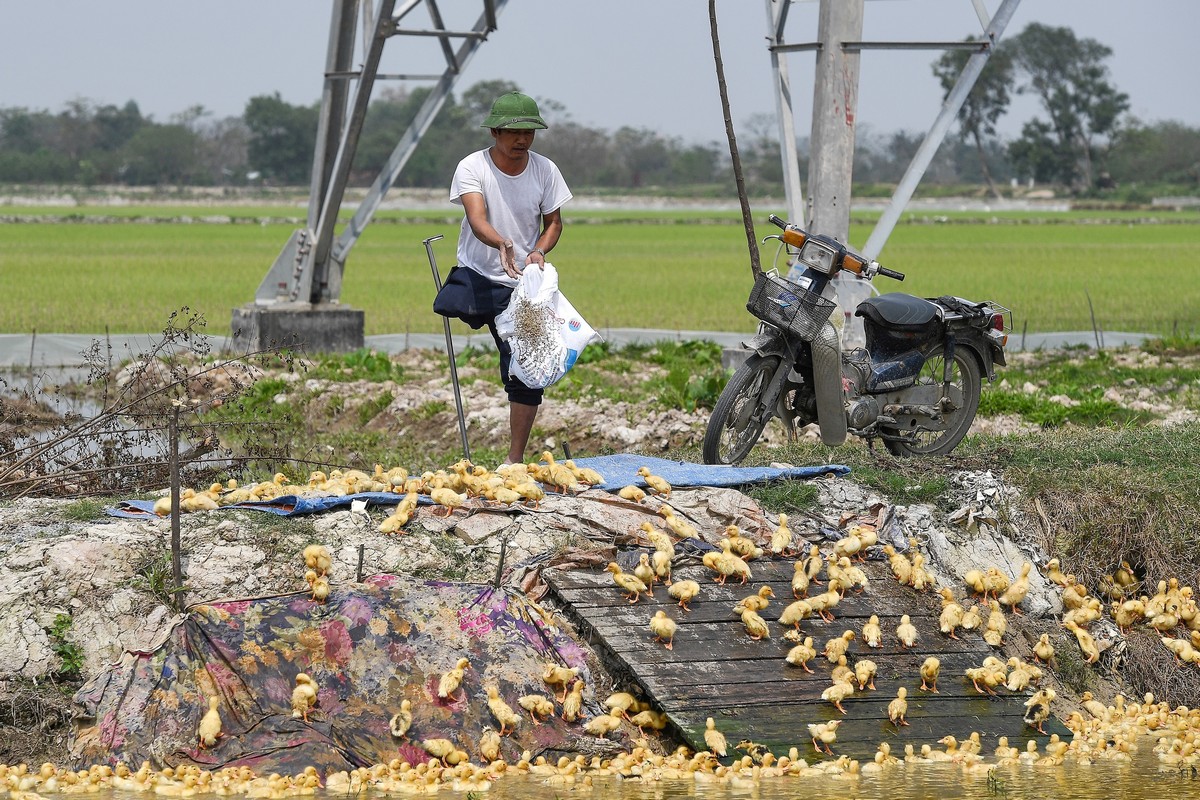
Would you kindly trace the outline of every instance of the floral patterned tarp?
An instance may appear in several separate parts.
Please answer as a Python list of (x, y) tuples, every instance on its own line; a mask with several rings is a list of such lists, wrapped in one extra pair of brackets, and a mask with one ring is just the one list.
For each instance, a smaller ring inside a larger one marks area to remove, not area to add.
[[(478, 737), (485, 726), (497, 727), (486, 704), (485, 686), (497, 685), (503, 698), (520, 714), (516, 698), (527, 693), (553, 694), (540, 677), (547, 662), (578, 668), (585, 683), (585, 717), (598, 712), (584, 648), (551, 625), (541, 610), (516, 591), (484, 585), (417, 581), (387, 574), (334, 590), (323, 605), (304, 593), (191, 606), (164, 645), (152, 652), (130, 653), (84, 686), (74, 698), (81, 708), (70, 753), (77, 765), (150, 762), (154, 768), (191, 762), (209, 769), (246, 764), (258, 773), (294, 774), (313, 764), (322, 774), (387, 761), (398, 756), (413, 763), (429, 758), (418, 744), (422, 739), (447, 738), (478, 760)], [(523, 751), (575, 750), (584, 734), (580, 723), (569, 724), (555, 716), (535, 727), (527, 714), (521, 726), (504, 740), (503, 756), (510, 760)], [(319, 686), (318, 703), (307, 721), (292, 716), (291, 695), (298, 672), (308, 673)], [(198, 748), (197, 727), (212, 695), (219, 697), (223, 737), (210, 749)], [(438, 680), (461, 656), (471, 660), (460, 689), (450, 700), (437, 700)], [(414, 719), (407, 741), (392, 737), (388, 722), (405, 698), (411, 701)]]

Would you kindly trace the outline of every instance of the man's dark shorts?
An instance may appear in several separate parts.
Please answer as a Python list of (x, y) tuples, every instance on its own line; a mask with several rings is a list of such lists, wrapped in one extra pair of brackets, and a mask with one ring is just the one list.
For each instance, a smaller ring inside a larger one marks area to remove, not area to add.
[(541, 405), (544, 389), (531, 388), (510, 374), (511, 349), (506, 341), (500, 340), (494, 323), (495, 317), (507, 307), (514, 288), (493, 282), (471, 269), (456, 266), (451, 269), (441, 290), (435, 298), (432, 309), (442, 316), (460, 319), (474, 330), (486, 326), (493, 337), (500, 355), (500, 373), (510, 402), (534, 406)]

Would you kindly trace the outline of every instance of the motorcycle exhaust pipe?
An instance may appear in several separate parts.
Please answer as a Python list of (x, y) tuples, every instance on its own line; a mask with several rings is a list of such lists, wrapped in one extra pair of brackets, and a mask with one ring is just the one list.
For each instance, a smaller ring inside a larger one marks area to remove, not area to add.
[(821, 439), (826, 446), (842, 445), (847, 435), (847, 423), (842, 383), (840, 342), (837, 331), (831, 322), (827, 321), (816, 338), (811, 343), (815, 398)]

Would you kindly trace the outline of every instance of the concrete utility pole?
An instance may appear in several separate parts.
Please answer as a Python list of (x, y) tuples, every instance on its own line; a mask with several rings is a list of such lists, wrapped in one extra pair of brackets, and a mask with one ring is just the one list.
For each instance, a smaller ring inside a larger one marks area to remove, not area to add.
[(861, 40), (863, 21), (863, 0), (820, 0), (813, 109), (808, 185), (808, 218), (810, 232), (828, 235), (846, 244), (848, 238), (859, 76), (860, 53), (844, 49), (842, 43)]

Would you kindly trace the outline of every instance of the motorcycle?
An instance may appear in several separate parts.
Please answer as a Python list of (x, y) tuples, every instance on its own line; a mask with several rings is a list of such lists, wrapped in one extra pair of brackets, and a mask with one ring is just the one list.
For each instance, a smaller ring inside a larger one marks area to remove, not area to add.
[(941, 455), (951, 452), (967, 434), (978, 409), (983, 375), (993, 382), (997, 365), (1004, 366), (1011, 311), (993, 302), (974, 302), (949, 295), (929, 300), (898, 292), (867, 298), (853, 312), (862, 319), (867, 345), (842, 353), (839, 333), (829, 317), (836, 307), (834, 277), (845, 272), (867, 281), (879, 275), (901, 281), (906, 276), (861, 256), (830, 237), (811, 234), (771, 214), (770, 219), (783, 233), (770, 236), (804, 269), (794, 282), (779, 276), (775, 270), (758, 273), (746, 307), (760, 322), (757, 334), (743, 345), (752, 353), (733, 374), (715, 406), (704, 437), (703, 458), (707, 464), (735, 464), (745, 459), (772, 418), (779, 418), (792, 442), (802, 426), (817, 422), (823, 443), (832, 447), (844, 442), (848, 433), (865, 438), (870, 446), (877, 439), (896, 456)]

